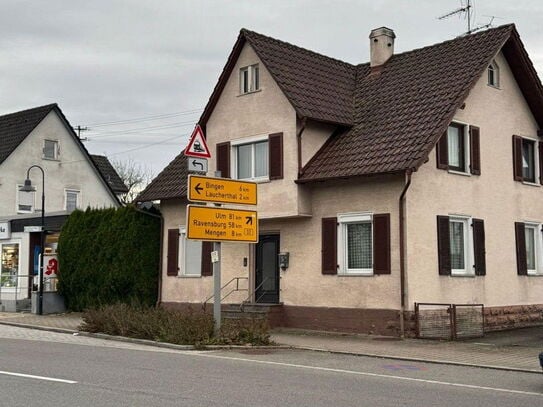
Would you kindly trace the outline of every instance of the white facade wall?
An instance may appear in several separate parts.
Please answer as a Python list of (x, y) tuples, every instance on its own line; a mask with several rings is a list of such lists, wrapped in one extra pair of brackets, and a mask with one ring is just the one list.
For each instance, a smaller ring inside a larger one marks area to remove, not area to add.
[[(84, 209), (90, 206), (96, 208), (118, 206), (117, 202), (108, 189), (105, 183), (96, 172), (70, 134), (56, 112), (51, 111), (0, 166), (0, 218), (8, 218), (17, 214), (17, 184), (23, 185), (28, 168), (33, 165), (40, 165), (45, 171), (45, 213), (56, 212), (65, 210), (65, 189), (72, 189), (80, 191), (80, 208)], [(48, 160), (41, 157), (45, 139), (52, 140), (58, 140), (60, 148), (59, 160)], [(30, 176), (33, 186), (37, 188), (35, 195), (35, 209), (41, 209), (41, 194), (42, 182), (40, 169), (31, 169)]]

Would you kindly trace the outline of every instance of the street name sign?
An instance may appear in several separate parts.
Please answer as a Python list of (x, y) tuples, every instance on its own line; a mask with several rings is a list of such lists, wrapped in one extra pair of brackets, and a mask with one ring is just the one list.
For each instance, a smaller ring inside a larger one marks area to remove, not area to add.
[(258, 243), (258, 225), (257, 212), (253, 211), (194, 205), (187, 205), (187, 238), (197, 240), (223, 242), (233, 242)]
[(189, 157), (206, 158), (212, 158), (208, 147), (202, 130), (200, 126), (197, 124), (190, 138), (189, 142), (184, 151), (184, 155)]
[(188, 157), (187, 159), (188, 167), (188, 171), (191, 172), (207, 172), (208, 168), (208, 163), (207, 159), (202, 158), (198, 158)]
[(193, 175), (189, 175), (188, 186), (189, 184), (189, 192), (188, 197), (189, 201), (203, 202), (226, 203), (242, 205), (257, 205), (257, 184), (253, 182), (242, 181), (220, 178), (216, 178)]

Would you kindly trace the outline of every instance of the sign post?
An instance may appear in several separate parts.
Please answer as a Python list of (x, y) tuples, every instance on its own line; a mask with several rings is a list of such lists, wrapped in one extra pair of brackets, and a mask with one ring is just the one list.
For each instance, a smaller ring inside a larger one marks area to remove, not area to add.
[[(213, 253), (211, 257), (214, 278), (213, 301), (214, 330), (216, 335), (220, 333), (221, 321), (221, 241), (257, 243), (258, 239), (258, 220), (256, 211), (222, 208), (220, 204), (227, 203), (241, 205), (257, 205), (257, 184), (250, 182), (231, 180), (221, 178), (221, 172), (217, 171), (214, 178), (191, 174), (188, 178), (188, 200), (194, 202), (213, 202), (215, 206), (187, 205), (186, 238), (190, 239), (213, 242)], [(193, 172), (207, 172), (207, 158), (212, 158), (201, 127), (197, 124), (184, 151), (184, 155), (188, 157), (188, 171)]]

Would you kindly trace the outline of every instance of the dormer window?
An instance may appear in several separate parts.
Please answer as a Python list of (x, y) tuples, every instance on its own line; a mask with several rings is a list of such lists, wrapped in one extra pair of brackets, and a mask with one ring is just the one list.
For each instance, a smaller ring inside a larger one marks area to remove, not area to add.
[(240, 94), (244, 94), (254, 92), (260, 89), (259, 86), (259, 68), (258, 64), (248, 66), (240, 69)]
[(492, 61), (487, 70), (488, 78), (488, 85), (491, 86), (498, 88), (499, 86), (499, 68), (496, 62)]
[(44, 142), (43, 153), (43, 157), (44, 159), (53, 160), (58, 160), (59, 158), (59, 144), (57, 140), (49, 140), (45, 139)]

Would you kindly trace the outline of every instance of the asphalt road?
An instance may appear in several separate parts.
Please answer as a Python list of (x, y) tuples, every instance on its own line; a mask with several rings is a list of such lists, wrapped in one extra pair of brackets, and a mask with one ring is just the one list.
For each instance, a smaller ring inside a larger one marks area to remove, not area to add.
[(185, 352), (5, 326), (0, 326), (0, 370), (1, 406), (155, 406), (379, 406), (447, 406), (532, 407), (543, 406), (543, 375), (422, 363), (294, 350), (253, 350), (202, 352)]

